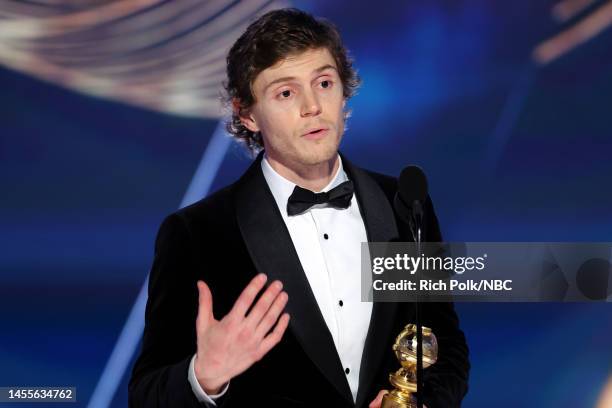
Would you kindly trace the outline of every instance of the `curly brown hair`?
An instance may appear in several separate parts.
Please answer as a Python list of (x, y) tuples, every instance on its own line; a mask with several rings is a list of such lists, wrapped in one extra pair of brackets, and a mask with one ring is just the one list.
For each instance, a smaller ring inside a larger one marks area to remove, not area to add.
[[(359, 76), (352, 66), (352, 60), (342, 42), (338, 31), (334, 25), (328, 21), (313, 16), (303, 11), (293, 8), (287, 8), (270, 11), (252, 23), (230, 49), (227, 58), (227, 81), (224, 85), (227, 95), (226, 101), (229, 106), (236, 105), (232, 111), (232, 118), (226, 125), (227, 131), (236, 139), (244, 144), (253, 154), (265, 147), (260, 132), (251, 132), (242, 122), (239, 114), (249, 109), (256, 102), (252, 90), (252, 84), (258, 74), (285, 58), (312, 49), (327, 48), (335, 60), (343, 87), (343, 95), (347, 99), (353, 96), (361, 83)], [(348, 117), (347, 111), (344, 118)]]

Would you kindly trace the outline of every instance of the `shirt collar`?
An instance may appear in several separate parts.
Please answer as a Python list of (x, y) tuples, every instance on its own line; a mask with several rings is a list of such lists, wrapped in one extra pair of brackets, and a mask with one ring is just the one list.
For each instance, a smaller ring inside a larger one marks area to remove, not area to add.
[[(282, 214), (286, 215), (286, 208), (288, 200), (294, 189), (296, 184), (287, 179), (274, 170), (268, 161), (265, 154), (261, 162), (261, 166), (264, 177)], [(338, 154), (339, 165), (335, 175), (330, 182), (320, 191), (325, 193), (343, 182), (349, 180), (344, 170), (341, 157)]]

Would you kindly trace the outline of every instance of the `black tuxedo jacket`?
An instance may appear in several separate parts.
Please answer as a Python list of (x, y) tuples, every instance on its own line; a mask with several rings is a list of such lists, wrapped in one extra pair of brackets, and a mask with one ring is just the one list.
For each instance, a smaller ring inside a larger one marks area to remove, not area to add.
[[(366, 407), (381, 389), (389, 389), (388, 375), (400, 367), (390, 347), (405, 325), (414, 321), (414, 303), (375, 303), (362, 358), (357, 399), (354, 401), (332, 338), (316, 302), (287, 229), (261, 170), (262, 153), (238, 181), (206, 198), (167, 217), (161, 225), (156, 241), (154, 262), (150, 273), (142, 349), (133, 369), (129, 385), (129, 406), (134, 407), (200, 407), (187, 378), (190, 360), (196, 351), (195, 323), (198, 305), (197, 279), (205, 280), (212, 290), (214, 315), (218, 319), (227, 314), (242, 290), (258, 272), (268, 274), (268, 283), (280, 279), (290, 298), (285, 310), (291, 314), (290, 324), (281, 341), (261, 360), (231, 381), (228, 391), (217, 403), (219, 407)], [(424, 402), (430, 408), (459, 406), (466, 392), (469, 368), (467, 345), (452, 303), (423, 303), (422, 324), (433, 329), (439, 344), (439, 358), (436, 364), (425, 370)], [(394, 215), (391, 204), (397, 187), (397, 179), (358, 168), (342, 156), (344, 169), (354, 185), (369, 241), (388, 241), (408, 237)], [(433, 207), (428, 197), (425, 208), (425, 241), (440, 241), (441, 237)]]

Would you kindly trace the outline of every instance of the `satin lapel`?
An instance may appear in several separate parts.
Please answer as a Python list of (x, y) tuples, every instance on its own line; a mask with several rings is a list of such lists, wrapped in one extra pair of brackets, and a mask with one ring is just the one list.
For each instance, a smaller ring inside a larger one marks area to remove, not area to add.
[[(235, 200), (237, 221), (247, 248), (258, 272), (266, 273), (269, 282), (277, 279), (282, 281), (289, 298), (286, 310), (291, 315), (289, 327), (307, 354), (321, 372), (335, 387), (342, 396), (352, 403), (352, 395), (331, 335), (324, 320), (301, 264), (289, 233), (261, 170), (262, 153), (236, 184)], [(287, 362), (290, 364), (290, 355)]]
[[(371, 176), (364, 171), (353, 165), (342, 155), (343, 166), (349, 177), (354, 182), (356, 195), (364, 222), (369, 242), (385, 242), (397, 239), (399, 235), (394, 215), (393, 210), (382, 189)], [(378, 302), (373, 305), (372, 315), (364, 347), (360, 370), (359, 388), (356, 403), (357, 407), (365, 406), (371, 401), (366, 401), (367, 394), (386, 352), (393, 353), (391, 349), (385, 349), (386, 341), (390, 336), (395, 336), (400, 333), (391, 333), (397, 309), (397, 303)]]

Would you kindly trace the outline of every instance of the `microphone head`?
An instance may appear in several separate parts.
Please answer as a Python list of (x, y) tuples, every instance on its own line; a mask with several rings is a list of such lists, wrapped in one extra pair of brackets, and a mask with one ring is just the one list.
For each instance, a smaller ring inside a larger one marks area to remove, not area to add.
[(406, 205), (411, 206), (416, 201), (418, 201), (423, 204), (428, 194), (428, 186), (426, 177), (423, 171), (419, 166), (412, 165), (403, 169), (399, 177), (398, 186), (398, 194), (400, 198)]

